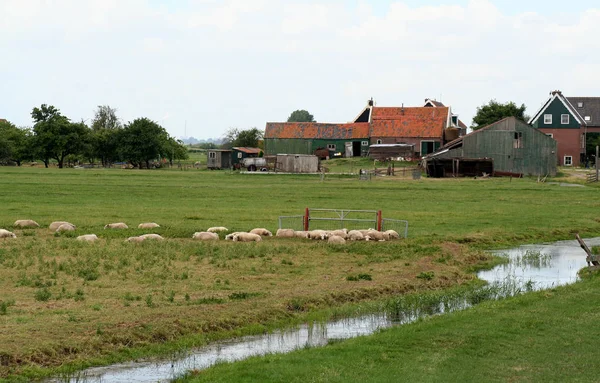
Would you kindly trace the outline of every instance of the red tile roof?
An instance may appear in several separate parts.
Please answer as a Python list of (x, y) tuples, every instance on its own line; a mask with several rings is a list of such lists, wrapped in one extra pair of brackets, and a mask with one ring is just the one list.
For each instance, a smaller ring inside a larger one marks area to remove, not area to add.
[(449, 107), (373, 107), (372, 114), (372, 120), (370, 134), (371, 137), (406, 137), (441, 138), (448, 122)]
[(232, 149), (249, 154), (258, 154), (262, 151), (261, 150), (260, 148), (244, 147), (233, 147)]
[(303, 139), (361, 139), (369, 137), (369, 123), (342, 123), (338, 124), (332, 123), (310, 123), (267, 123), (265, 131), (265, 138), (292, 139), (296, 138)]

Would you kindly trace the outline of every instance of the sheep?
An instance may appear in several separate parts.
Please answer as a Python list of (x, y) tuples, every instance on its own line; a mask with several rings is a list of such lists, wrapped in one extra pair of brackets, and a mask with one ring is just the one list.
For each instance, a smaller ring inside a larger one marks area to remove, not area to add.
[(306, 239), (309, 238), (308, 231), (295, 231), (295, 233), (294, 233), (296, 238), (302, 238)]
[(356, 231), (362, 232), (360, 233), (364, 236), (367, 236), (369, 231), (373, 231), (374, 229), (361, 229)]
[(233, 240), (233, 238), (238, 234), (243, 233), (245, 232), (234, 232), (232, 233), (231, 233), (225, 236), (225, 240), (229, 240), (227, 241)]
[(329, 236), (338, 236), (343, 238), (344, 239), (348, 238), (347, 237), (347, 233), (348, 233), (347, 229), (339, 229), (341, 230), (336, 230), (328, 232)]
[(296, 237), (296, 232), (292, 229), (278, 229), (276, 233), (276, 237), (288, 238), (292, 238)]
[(328, 238), (328, 243), (333, 244), (345, 244), (346, 242), (346, 240), (340, 236), (334, 235), (333, 235)]
[(270, 237), (273, 236), (271, 231), (268, 230), (264, 228), (255, 228), (250, 231), (250, 233), (255, 234), (262, 236), (266, 236)]
[(313, 230), (308, 233), (308, 237), (309, 239), (318, 240), (324, 240), (328, 238), (328, 235), (326, 231), (322, 230)]
[(262, 241), (262, 237), (260, 235), (252, 233), (238, 233), (233, 237), (233, 241), (238, 242), (258, 242)]
[(385, 240), (384, 235), (383, 233), (375, 230), (369, 230), (367, 234), (370, 240), (384, 241)]
[(85, 234), (87, 235), (82, 235), (77, 237), (76, 239), (79, 241), (93, 242), (99, 239), (98, 238), (95, 234)]
[(366, 239), (365, 238), (364, 236), (360, 231), (356, 230), (352, 230), (348, 232), (347, 239), (354, 241), (358, 241)]
[(40, 225), (36, 222), (32, 220), (18, 220), (14, 222), (14, 227), (19, 227), (23, 228), (30, 227), (39, 227)]
[(153, 222), (148, 222), (150, 223), (142, 223), (138, 225), (138, 228), (141, 229), (146, 229), (157, 228), (161, 226)]
[(59, 226), (56, 230), (57, 233), (68, 231), (72, 231), (76, 230), (76, 227), (73, 225), (69, 223), (63, 223), (63, 224)]
[(388, 230), (383, 233), (384, 237), (385, 240), (389, 241), (395, 239), (399, 239), (400, 237), (398, 233), (396, 231), (392, 230)]
[(9, 231), (4, 229), (0, 229), (0, 238), (16, 238), (16, 235), (13, 233)]
[(219, 240), (219, 235), (215, 233), (207, 232), (197, 232), (193, 234), (192, 238), (196, 240), (209, 241), (215, 241)]
[(129, 237), (125, 242), (135, 243), (139, 243), (144, 241), (145, 239), (146, 238), (139, 236), (140, 237), (133, 236), (135, 237)]
[(55, 221), (50, 224), (49, 229), (55, 231), (62, 225), (65, 224), (72, 225), (70, 226), (76, 227), (76, 226), (68, 222), (64, 221)]
[(157, 240), (161, 241), (165, 239), (161, 236), (157, 234), (145, 234), (140, 236), (142, 238), (144, 238), (144, 240), (149, 239)]
[(214, 233), (223, 232), (229, 230), (225, 227), (211, 227), (207, 229), (207, 232)]
[(104, 226), (104, 229), (128, 229), (128, 227), (125, 223), (121, 222), (117, 223), (111, 223)]

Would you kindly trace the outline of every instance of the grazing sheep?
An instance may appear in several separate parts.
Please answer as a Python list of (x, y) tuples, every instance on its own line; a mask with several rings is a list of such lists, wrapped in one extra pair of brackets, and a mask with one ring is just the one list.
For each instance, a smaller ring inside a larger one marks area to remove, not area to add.
[(333, 244), (345, 244), (346, 242), (346, 240), (340, 236), (335, 235), (328, 237), (328, 243)]
[(85, 234), (87, 235), (82, 235), (77, 237), (76, 239), (80, 241), (94, 242), (95, 241), (99, 239), (95, 234)]
[(4, 229), (0, 229), (0, 238), (16, 238), (16, 235), (13, 233), (9, 231)]
[(59, 226), (56, 230), (57, 233), (68, 231), (72, 231), (76, 230), (76, 227), (73, 225), (69, 223), (63, 223), (63, 224)]
[(129, 237), (125, 242), (135, 243), (139, 243), (144, 241), (145, 239), (146, 238), (139, 236), (140, 237), (133, 236), (135, 237)]
[(318, 240), (324, 240), (328, 238), (328, 235), (326, 231), (322, 230), (313, 230), (308, 233), (308, 237), (309, 239)]
[(343, 229), (339, 230), (335, 230), (328, 233), (330, 237), (331, 236), (338, 236), (344, 239), (348, 238), (347, 237), (347, 229)]
[(128, 229), (128, 227), (125, 223), (121, 222), (117, 223), (111, 223), (104, 226), (104, 229)]
[(72, 225), (70, 226), (76, 227), (76, 226), (68, 222), (64, 221), (55, 221), (50, 224), (49, 229), (55, 231), (62, 225), (65, 224)]
[(401, 238), (400, 237), (399, 235), (396, 231), (392, 230), (388, 230), (383, 233), (384, 237), (384, 239), (388, 241)]
[(16, 220), (14, 224), (15, 227), (27, 228), (28, 227), (39, 227), (40, 225), (36, 222), (32, 220)]
[(151, 222), (152, 223), (142, 223), (138, 225), (138, 228), (141, 229), (146, 229), (157, 228), (161, 226), (155, 223)]
[(214, 241), (219, 240), (219, 235), (215, 233), (209, 232), (198, 232), (194, 233), (192, 238), (196, 240), (209, 241)]
[(260, 235), (252, 233), (238, 233), (233, 237), (233, 241), (240, 242), (258, 242), (262, 241), (262, 237)]
[(145, 234), (140, 236), (142, 238), (144, 238), (144, 240), (148, 239), (159, 240), (161, 241), (165, 239), (161, 236), (157, 234)]
[(272, 232), (264, 228), (255, 228), (250, 231), (250, 233), (255, 234), (262, 236), (266, 236), (270, 237), (273, 236)]
[(207, 229), (207, 232), (214, 233), (223, 232), (229, 230), (225, 227), (211, 227)]
[(360, 241), (365, 240), (365, 238), (363, 234), (360, 231), (356, 230), (352, 230), (348, 232), (347, 239), (354, 241)]
[(375, 230), (369, 230), (367, 234), (370, 240), (384, 241), (385, 240), (384, 235), (383, 233)]
[(296, 237), (296, 232), (292, 229), (278, 229), (276, 233), (276, 237), (288, 238), (292, 238)]
[(295, 237), (300, 238), (308, 239), (309, 237), (309, 232), (307, 231), (295, 231)]

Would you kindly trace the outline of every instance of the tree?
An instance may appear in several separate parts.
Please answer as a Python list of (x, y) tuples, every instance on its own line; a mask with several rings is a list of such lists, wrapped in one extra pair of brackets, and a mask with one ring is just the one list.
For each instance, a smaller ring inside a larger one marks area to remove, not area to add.
[(122, 129), (122, 125), (116, 114), (116, 109), (106, 106), (98, 106), (92, 121), (92, 138), (91, 153), (92, 157), (99, 158), (104, 167), (108, 166), (111, 162), (118, 160), (117, 141), (117, 131)]
[(259, 141), (261, 141), (264, 135), (263, 131), (256, 128), (252, 128), (247, 130), (240, 130), (236, 128), (230, 128), (226, 133), (224, 137), (225, 142), (224, 147), (259, 147)]
[(60, 114), (60, 111), (53, 106), (49, 106), (42, 104), (40, 108), (34, 108), (31, 114), (35, 124), (33, 128), (34, 136), (33, 140), (35, 148), (47, 167), (50, 157), (57, 160), (59, 168), (63, 168), (64, 161), (65, 157), (71, 154), (80, 154), (84, 149), (86, 144), (89, 140), (89, 129), (83, 122), (77, 123), (70, 122), (68, 118)]
[(32, 159), (31, 140), (32, 135), (30, 129), (24, 128), (19, 128), (7, 121), (0, 121), (0, 161), (12, 161), (16, 162), (18, 166), (21, 166), (21, 162), (28, 159)]
[(177, 140), (171, 137), (169, 137), (165, 147), (165, 151), (164, 155), (169, 161), (172, 167), (174, 160), (183, 160), (189, 157), (187, 149), (185, 145), (181, 140)]
[(121, 123), (116, 115), (116, 109), (111, 107), (107, 105), (102, 106), (98, 106), (95, 112), (95, 115), (92, 121), (91, 127), (93, 131), (103, 130), (104, 129), (111, 130), (123, 128)]
[(290, 116), (288, 118), (287, 122), (316, 122), (313, 115), (308, 112), (309, 111), (303, 110), (297, 110), (293, 112), (292, 112)]
[(472, 129), (476, 130), (489, 125), (505, 118), (513, 116), (522, 121), (526, 122), (529, 118), (524, 113), (527, 107), (523, 104), (519, 107), (513, 102), (508, 102), (504, 104), (499, 103), (495, 100), (490, 100), (489, 103), (477, 108), (476, 114), (473, 118)]
[(166, 130), (157, 123), (147, 118), (139, 118), (125, 125), (123, 129), (119, 130), (118, 137), (118, 151), (122, 158), (141, 169), (145, 162), (146, 168), (150, 168), (150, 161), (157, 159), (161, 156), (165, 156), (168, 142), (170, 138)]

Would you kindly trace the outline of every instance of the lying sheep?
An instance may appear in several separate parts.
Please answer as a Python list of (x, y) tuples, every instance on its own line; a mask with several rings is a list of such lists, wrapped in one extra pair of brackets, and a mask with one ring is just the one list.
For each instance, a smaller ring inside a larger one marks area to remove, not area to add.
[(214, 233), (223, 232), (229, 230), (225, 227), (211, 227), (209, 228), (208, 228), (207, 232)]
[(366, 237), (370, 238), (368, 240), (384, 241), (385, 240), (384, 235), (383, 233), (375, 230), (369, 230), (367, 233)]
[(292, 238), (296, 237), (296, 232), (292, 229), (278, 229), (276, 233), (276, 237), (288, 238)]
[(307, 231), (295, 231), (295, 233), (294, 233), (296, 238), (301, 238), (308, 239), (309, 237), (309, 232)]
[(308, 233), (308, 237), (309, 239), (318, 240), (324, 240), (328, 238), (328, 235), (326, 231), (322, 230), (313, 230)]
[(238, 233), (233, 237), (233, 241), (240, 242), (258, 242), (262, 241), (262, 237), (260, 235), (252, 233)]
[(388, 230), (383, 233), (384, 237), (385, 240), (389, 241), (400, 238), (399, 234), (396, 231), (392, 230)]
[(16, 220), (14, 224), (15, 227), (27, 228), (28, 227), (40, 227), (40, 225), (36, 222), (32, 220)]
[(56, 230), (57, 233), (76, 230), (76, 227), (73, 225), (69, 223), (64, 223), (60, 225)]
[(197, 232), (193, 234), (192, 238), (196, 240), (209, 241), (214, 241), (219, 240), (219, 235), (215, 233), (209, 232)]
[(145, 234), (140, 236), (142, 238), (144, 238), (144, 240), (148, 239), (159, 240), (161, 241), (165, 239), (161, 236), (157, 234)]
[(124, 242), (136, 243), (144, 242), (145, 238), (140, 236), (141, 237), (137, 237), (133, 236), (135, 237), (130, 237)]
[(333, 244), (345, 244), (346, 242), (346, 240), (340, 236), (334, 235), (333, 235), (328, 238), (328, 243)]
[(344, 239), (348, 238), (347, 237), (347, 233), (348, 233), (347, 229), (342, 229), (338, 230), (331, 231), (327, 234), (330, 236), (338, 236)]
[(146, 229), (157, 228), (161, 226), (157, 224), (152, 222), (148, 222), (150, 223), (142, 223), (138, 225), (138, 228), (141, 229)]
[(273, 233), (268, 230), (264, 228), (255, 228), (250, 231), (250, 233), (255, 234), (262, 236), (266, 236), (270, 237), (274, 235), (271, 234)]
[(238, 234), (243, 233), (245, 232), (234, 232), (232, 233), (231, 233), (225, 236), (225, 240), (229, 240), (227, 241), (233, 240), (233, 238)]
[(117, 223), (111, 223), (104, 226), (104, 229), (128, 229), (128, 227), (125, 223), (121, 222)]
[(85, 234), (87, 235), (82, 235), (77, 237), (76, 239), (79, 241), (93, 242), (99, 239), (95, 234)]
[(359, 231), (357, 230), (353, 230), (349, 231), (346, 239), (348, 239), (352, 241), (361, 241), (365, 239), (364, 235)]
[(16, 238), (16, 236), (14, 233), (4, 229), (0, 229), (0, 238)]
[(49, 229), (55, 231), (62, 225), (65, 224), (72, 225), (70, 226), (76, 227), (76, 226), (68, 222), (64, 221), (55, 221), (50, 224)]

